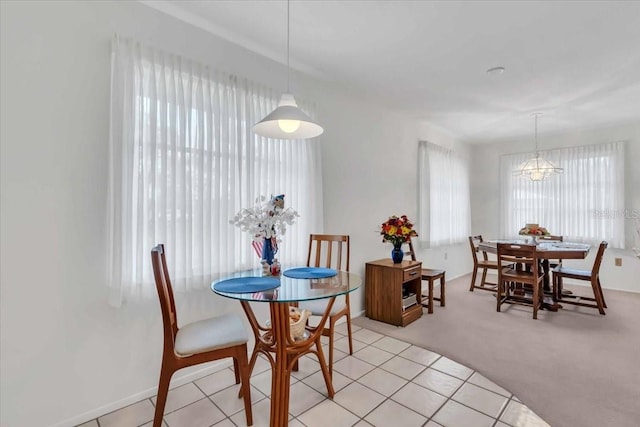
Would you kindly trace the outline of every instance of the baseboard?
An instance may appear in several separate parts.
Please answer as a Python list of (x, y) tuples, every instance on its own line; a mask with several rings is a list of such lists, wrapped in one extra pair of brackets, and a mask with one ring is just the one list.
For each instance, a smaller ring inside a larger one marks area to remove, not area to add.
[[(157, 387), (153, 387), (119, 400), (108, 404), (74, 417), (52, 425), (49, 427), (73, 427), (97, 418), (114, 411), (154, 396), (157, 394)], [(171, 381), (170, 388), (174, 388), (186, 384), (210, 374), (221, 370), (227, 367), (232, 366), (231, 359), (225, 359), (213, 363), (206, 367), (190, 373), (180, 376), (179, 372), (174, 375)]]

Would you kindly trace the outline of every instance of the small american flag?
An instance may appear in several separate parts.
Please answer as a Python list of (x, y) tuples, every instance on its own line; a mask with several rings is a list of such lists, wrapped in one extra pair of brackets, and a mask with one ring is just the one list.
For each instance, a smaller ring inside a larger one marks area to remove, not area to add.
[(258, 256), (261, 260), (262, 256), (263, 240), (257, 241), (253, 240), (252, 245)]
[[(262, 252), (264, 243), (264, 239), (257, 240), (259, 241), (254, 240), (252, 241), (252, 245), (259, 259), (262, 259)], [(271, 240), (273, 251), (275, 254), (277, 251), (277, 241), (275, 237), (272, 237)]]

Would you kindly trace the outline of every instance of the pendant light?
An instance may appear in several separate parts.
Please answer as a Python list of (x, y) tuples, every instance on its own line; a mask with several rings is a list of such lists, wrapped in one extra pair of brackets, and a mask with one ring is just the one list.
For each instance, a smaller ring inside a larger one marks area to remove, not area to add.
[(563, 173), (563, 168), (558, 167), (550, 161), (540, 157), (538, 149), (537, 124), (538, 118), (542, 113), (535, 113), (531, 114), (535, 117), (535, 157), (528, 160), (521, 164), (516, 171), (512, 172), (514, 176), (524, 176), (528, 177), (533, 181), (541, 181), (550, 176)]
[(290, 37), (290, 20), (289, 16), (290, 2), (287, 0), (287, 92), (282, 95), (278, 107), (259, 122), (254, 125), (253, 129), (256, 134), (269, 138), (280, 139), (303, 139), (316, 137), (323, 133), (323, 128), (312, 121), (310, 117), (298, 107), (294, 98), (290, 91), (290, 67), (289, 63)]

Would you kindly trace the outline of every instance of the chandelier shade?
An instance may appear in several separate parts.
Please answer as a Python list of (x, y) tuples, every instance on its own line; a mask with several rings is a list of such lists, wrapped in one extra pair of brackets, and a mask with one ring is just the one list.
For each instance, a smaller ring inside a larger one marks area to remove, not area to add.
[(535, 121), (535, 156), (519, 165), (517, 169), (513, 173), (514, 176), (522, 176), (527, 177), (532, 181), (541, 181), (553, 175), (563, 173), (563, 168), (558, 167), (552, 162), (543, 158), (541, 158), (538, 149), (537, 126), (538, 117), (542, 113), (534, 113)]
[(550, 176), (564, 172), (563, 169), (558, 167), (550, 161), (537, 156), (522, 163), (513, 174), (515, 176), (523, 176), (528, 177), (533, 181), (541, 181)]
[(316, 137), (323, 133), (323, 128), (317, 124), (313, 122), (309, 116), (297, 106), (293, 95), (286, 93), (282, 95), (279, 106), (253, 127), (255, 133), (265, 137), (279, 139), (303, 139)]
[(260, 121), (254, 125), (253, 130), (258, 135), (269, 138), (280, 139), (304, 139), (316, 137), (323, 133), (323, 128), (317, 124), (302, 110), (298, 107), (294, 97), (290, 92), (290, 53), (290, 1), (287, 1), (287, 92), (282, 95), (278, 107)]

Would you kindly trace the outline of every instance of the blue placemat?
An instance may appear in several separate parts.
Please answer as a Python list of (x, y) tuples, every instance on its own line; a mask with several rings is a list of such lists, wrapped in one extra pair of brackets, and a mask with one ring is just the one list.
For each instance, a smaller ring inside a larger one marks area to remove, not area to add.
[(305, 279), (320, 278), (332, 277), (337, 275), (337, 271), (333, 269), (326, 268), (308, 267), (302, 267), (300, 268), (295, 268), (284, 271), (284, 275), (288, 277)]
[(214, 289), (219, 292), (236, 293), (249, 293), (265, 291), (279, 287), (280, 283), (279, 279), (266, 277), (240, 277), (238, 278), (233, 278), (218, 282), (214, 284)]

